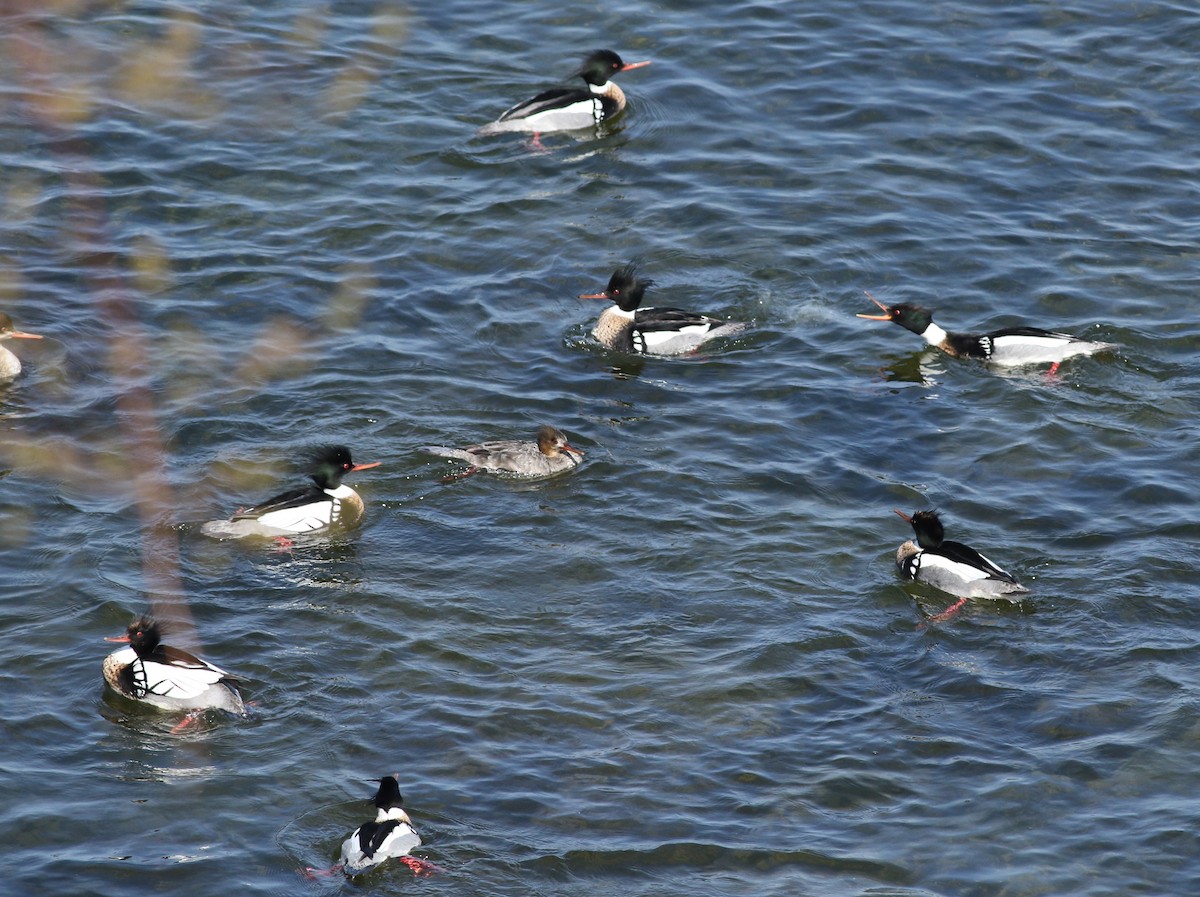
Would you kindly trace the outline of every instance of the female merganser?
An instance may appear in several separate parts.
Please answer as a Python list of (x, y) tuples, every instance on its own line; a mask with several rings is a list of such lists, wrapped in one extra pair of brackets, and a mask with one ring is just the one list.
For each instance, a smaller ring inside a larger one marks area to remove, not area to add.
[(1085, 355), (1118, 348), (1115, 344), (1089, 341), (1065, 334), (1032, 327), (1005, 328), (985, 334), (948, 333), (932, 321), (932, 311), (916, 305), (904, 303), (888, 307), (867, 292), (868, 297), (886, 314), (880, 315), (857, 314), (860, 318), (893, 322), (921, 336), (931, 345), (941, 349), (953, 357), (970, 357), (1003, 366), (1051, 363), (1053, 373), (1063, 360), (1072, 356)]
[[(0, 379), (13, 379), (20, 373), (22, 368), (21, 363), (17, 356), (5, 347), (0, 347)], [(27, 339), (43, 339), (41, 335), (16, 330), (12, 320), (7, 314), (0, 313), (0, 341), (14, 338)]]
[(509, 109), (496, 121), (481, 128), (478, 133), (484, 136), (507, 132), (543, 132), (569, 130), (591, 127), (616, 116), (626, 107), (625, 93), (610, 79), (615, 74), (649, 65), (650, 61), (625, 64), (618, 54), (609, 50), (596, 50), (587, 57), (576, 74), (586, 82), (588, 89), (560, 88), (548, 90)]
[(441, 446), (423, 446), (422, 451), (449, 458), (464, 460), (472, 464), (466, 475), (482, 470), (528, 478), (546, 477), (572, 470), (581, 463), (583, 452), (569, 445), (564, 434), (556, 428), (546, 424), (538, 430), (536, 442), (512, 440), (508, 441), (492, 441), (466, 447), (461, 449)]
[(124, 697), (167, 710), (188, 712), (217, 709), (244, 716), (247, 711), (235, 684), (236, 680), (225, 671), (187, 652), (160, 644), (160, 627), (149, 615), (136, 618), (129, 626), (125, 636), (107, 638), (106, 641), (125, 643), (129, 645), (106, 656), (103, 663), (103, 676), (109, 686)]
[(638, 278), (636, 263), (631, 262), (613, 273), (606, 289), (600, 293), (579, 295), (580, 299), (604, 299), (615, 303), (601, 314), (591, 334), (606, 347), (619, 351), (658, 355), (676, 355), (690, 352), (709, 340), (734, 334), (748, 328), (746, 323), (721, 320), (710, 316), (669, 307), (639, 308), (645, 292), (654, 282)]
[(910, 516), (896, 509), (895, 513), (912, 525), (917, 541), (906, 541), (897, 550), (895, 560), (897, 568), (906, 578), (926, 583), (958, 597), (959, 601), (937, 618), (945, 618), (962, 606), (968, 598), (979, 597), (996, 599), (1021, 600), (1008, 596), (1029, 591), (1016, 578), (970, 547), (958, 542), (944, 539), (944, 528), (936, 512), (931, 510), (919, 511)]
[(358, 873), (377, 865), (394, 856), (406, 864), (418, 875), (432, 873), (432, 864), (406, 855), (423, 843), (402, 805), (402, 799), (397, 776), (385, 776), (379, 780), (379, 789), (372, 801), (378, 809), (376, 818), (359, 827), (342, 844), (339, 864), (333, 868), (341, 868), (348, 874)]
[(335, 527), (352, 527), (360, 521), (364, 512), (363, 500), (355, 491), (341, 482), (345, 474), (379, 466), (381, 461), (355, 465), (346, 446), (325, 446), (313, 453), (313, 484), (280, 494), (258, 505), (237, 511), (229, 520), (210, 521), (202, 525), (201, 532), (214, 538), (223, 539), (250, 536), (276, 537), (315, 532)]

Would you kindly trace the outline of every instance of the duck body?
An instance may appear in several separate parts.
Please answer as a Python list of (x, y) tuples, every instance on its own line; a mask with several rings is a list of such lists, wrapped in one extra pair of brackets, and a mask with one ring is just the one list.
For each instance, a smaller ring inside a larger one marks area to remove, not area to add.
[(402, 799), (396, 777), (386, 776), (381, 779), (379, 789), (373, 801), (378, 811), (375, 819), (364, 824), (354, 831), (343, 843), (341, 848), (340, 865), (347, 874), (355, 874), (371, 868), (390, 858), (405, 856), (422, 843), (402, 805)]
[(1010, 600), (1021, 600), (1010, 596), (1029, 592), (1015, 577), (972, 548), (962, 543), (944, 539), (944, 529), (935, 511), (920, 511), (911, 516), (897, 510), (897, 514), (912, 524), (917, 541), (907, 540), (896, 550), (895, 563), (900, 573), (909, 579), (925, 583), (960, 598), (1006, 598)]
[(185, 651), (161, 644), (161, 633), (158, 625), (149, 615), (133, 620), (125, 635), (107, 640), (128, 643), (127, 647), (107, 655), (103, 663), (103, 677), (112, 689), (126, 698), (151, 705), (164, 710), (186, 712), (217, 709), (244, 716), (246, 709), (233, 677), (224, 670)]
[(491, 441), (459, 448), (436, 446), (424, 446), (422, 451), (444, 457), (467, 461), (472, 468), (515, 477), (530, 478), (549, 477), (575, 469), (582, 461), (583, 453), (569, 444), (564, 434), (553, 426), (543, 426), (538, 431), (536, 441)]
[(1000, 366), (1016, 366), (1048, 363), (1056, 366), (1068, 358), (1117, 349), (1115, 344), (1082, 339), (1068, 334), (1027, 326), (1000, 329), (986, 334), (950, 333), (932, 321), (933, 312), (920, 306), (906, 303), (890, 306), (881, 303), (872, 296), (872, 300), (884, 311), (883, 315), (857, 315), (865, 319), (891, 321), (919, 335), (928, 343), (954, 357), (973, 358)]
[(635, 263), (630, 263), (613, 273), (605, 290), (599, 293), (581, 295), (580, 299), (604, 299), (614, 302), (599, 317), (592, 331), (592, 336), (609, 349), (638, 354), (670, 356), (690, 353), (710, 340), (733, 335), (749, 328), (748, 323), (723, 320), (707, 315), (671, 307), (640, 307), (647, 288), (653, 285), (653, 281), (639, 278)]
[(340, 481), (345, 474), (378, 466), (379, 462), (355, 465), (348, 450), (345, 446), (325, 446), (313, 455), (314, 468), (311, 484), (282, 493), (252, 507), (240, 510), (227, 520), (208, 521), (201, 526), (201, 532), (210, 537), (224, 539), (256, 536), (269, 538), (319, 532), (335, 528), (351, 528), (360, 522), (364, 514), (364, 504), (357, 492)]
[[(14, 378), (20, 374), (22, 366), (18, 357), (6, 347), (0, 346), (0, 381)], [(35, 334), (16, 330), (12, 320), (7, 314), (0, 313), (0, 341), (12, 339), (30, 339), (41, 340), (42, 336)]]
[(586, 83), (584, 88), (556, 88), (545, 91), (509, 109), (496, 121), (484, 126), (478, 133), (483, 136), (509, 132), (525, 132), (540, 133), (593, 127), (618, 115), (626, 107), (626, 98), (619, 86), (609, 79), (615, 74), (648, 65), (649, 61), (627, 64), (614, 51), (598, 50), (588, 56), (577, 74)]

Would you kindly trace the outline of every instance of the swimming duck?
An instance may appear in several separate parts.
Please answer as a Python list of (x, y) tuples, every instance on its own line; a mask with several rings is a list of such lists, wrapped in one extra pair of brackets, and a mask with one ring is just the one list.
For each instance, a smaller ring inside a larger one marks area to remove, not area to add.
[(114, 691), (131, 700), (146, 703), (165, 710), (190, 712), (217, 709), (244, 716), (246, 710), (234, 678), (224, 670), (183, 650), (161, 644), (161, 631), (158, 623), (148, 614), (134, 619), (123, 636), (109, 638), (105, 640), (129, 645), (106, 656), (103, 663), (103, 675), (106, 682)]
[(277, 537), (324, 531), (335, 527), (348, 528), (355, 526), (364, 515), (363, 499), (351, 488), (341, 482), (346, 474), (376, 467), (382, 462), (355, 464), (347, 447), (338, 445), (321, 447), (313, 455), (312, 485), (287, 491), (260, 504), (240, 510), (227, 520), (208, 521), (201, 526), (201, 532), (213, 538), (224, 539), (250, 536)]
[(910, 516), (896, 508), (895, 513), (910, 523), (916, 536), (916, 543), (909, 539), (898, 547), (895, 558), (896, 567), (906, 578), (926, 583), (961, 599), (937, 618), (943, 618), (955, 612), (970, 598), (1021, 600), (1010, 596), (1029, 592), (1015, 577), (969, 546), (958, 542), (944, 539), (944, 528), (937, 513), (931, 510), (919, 511)]
[(611, 79), (615, 74), (647, 66), (651, 62), (624, 63), (620, 56), (611, 50), (596, 50), (587, 57), (576, 74), (584, 80), (587, 89), (569, 88), (550, 89), (510, 108), (496, 121), (481, 128), (478, 133), (483, 136), (509, 132), (529, 132), (538, 133), (591, 127), (616, 116), (626, 107), (625, 94)]
[[(22, 368), (19, 358), (6, 347), (0, 346), (0, 381), (14, 378), (21, 372)], [(16, 330), (12, 319), (6, 314), (0, 312), (0, 341), (16, 338), (23, 339), (44, 339), (41, 335)]]
[(1118, 348), (1115, 344), (1085, 340), (1074, 336), (1033, 327), (1006, 328), (983, 334), (952, 333), (944, 330), (933, 322), (933, 312), (920, 306), (907, 303), (887, 306), (868, 293), (868, 297), (883, 311), (882, 315), (857, 314), (859, 318), (893, 322), (922, 337), (927, 343), (944, 351), (951, 356), (973, 358), (1001, 366), (1013, 366), (1050, 363), (1054, 373), (1063, 360), (1078, 355), (1089, 355)]
[(606, 347), (619, 351), (653, 355), (677, 355), (691, 352), (710, 340), (735, 334), (749, 328), (747, 323), (723, 320), (706, 315), (669, 307), (640, 307), (646, 291), (655, 282), (639, 277), (636, 263), (631, 262), (613, 273), (605, 290), (599, 293), (579, 295), (580, 299), (600, 299), (610, 301), (614, 304), (602, 312), (592, 332), (593, 336)]
[(339, 864), (347, 874), (359, 873), (394, 857), (404, 862), (418, 874), (428, 874), (431, 868), (428, 864), (407, 855), (422, 842), (403, 806), (397, 776), (385, 776), (379, 780), (379, 788), (372, 802), (377, 808), (376, 818), (360, 826), (342, 844)]
[(482, 470), (524, 478), (546, 477), (572, 470), (581, 464), (583, 452), (571, 446), (562, 432), (554, 427), (546, 425), (539, 428), (535, 441), (506, 440), (486, 442), (461, 448), (437, 446), (423, 446), (422, 451), (444, 457), (465, 460), (472, 466), (466, 475)]

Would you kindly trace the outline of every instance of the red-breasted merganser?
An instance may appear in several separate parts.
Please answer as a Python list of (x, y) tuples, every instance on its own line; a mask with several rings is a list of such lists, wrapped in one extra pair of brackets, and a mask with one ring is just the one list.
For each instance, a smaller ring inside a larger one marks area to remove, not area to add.
[(422, 842), (402, 804), (402, 797), (396, 776), (385, 776), (379, 780), (379, 789), (372, 801), (377, 808), (376, 818), (355, 830), (342, 845), (339, 864), (347, 874), (356, 874), (377, 865), (392, 857), (398, 858), (418, 874), (430, 874), (432, 865), (407, 855)]
[(306, 872), (310, 877), (328, 875), (341, 871), (348, 875), (358, 874), (379, 865), (389, 858), (396, 858), (407, 866), (417, 875), (429, 875), (436, 871), (434, 864), (408, 855), (412, 850), (421, 845), (422, 841), (402, 805), (403, 801), (398, 784), (398, 774), (380, 778), (378, 791), (371, 801), (378, 810), (375, 819), (360, 826), (342, 844), (339, 862), (329, 869), (308, 868)]
[(166, 710), (187, 712), (218, 709), (242, 716), (246, 711), (242, 698), (235, 685), (236, 680), (225, 671), (183, 650), (162, 645), (159, 625), (151, 616), (141, 616), (130, 623), (125, 636), (107, 638), (105, 641), (127, 643), (127, 647), (107, 655), (103, 663), (103, 675), (108, 685), (124, 697)]
[(548, 477), (574, 469), (581, 463), (583, 452), (570, 445), (563, 433), (554, 427), (547, 425), (538, 429), (536, 441), (492, 441), (460, 448), (437, 446), (423, 446), (422, 451), (445, 457), (468, 461), (471, 466), (470, 473), (480, 470), (526, 478)]
[(895, 560), (897, 568), (907, 578), (928, 584), (958, 597), (958, 603), (938, 617), (944, 619), (964, 604), (967, 599), (977, 597), (1018, 601), (1022, 599), (1010, 596), (1029, 592), (1015, 577), (975, 550), (959, 542), (944, 539), (944, 528), (936, 512), (931, 510), (919, 511), (910, 516), (896, 509), (895, 513), (910, 523), (916, 536), (916, 542), (906, 541), (897, 550)]
[[(5, 347), (0, 346), (0, 380), (14, 378), (20, 373), (22, 368), (21, 363), (17, 356)], [(27, 339), (43, 339), (41, 335), (16, 330), (12, 320), (7, 314), (0, 313), (0, 341), (14, 338)]]
[(1051, 363), (1054, 371), (1062, 361), (1072, 356), (1087, 355), (1118, 348), (1115, 344), (1089, 341), (1065, 334), (1032, 327), (1005, 328), (985, 334), (948, 333), (932, 321), (932, 311), (916, 305), (904, 303), (889, 307), (867, 292), (868, 297), (883, 311), (883, 315), (857, 314), (859, 318), (893, 322), (919, 335), (931, 345), (941, 349), (951, 356), (974, 358), (1002, 366)]
[(631, 262), (613, 273), (605, 291), (593, 294), (580, 294), (579, 299), (600, 299), (612, 301), (613, 305), (601, 314), (592, 332), (593, 336), (606, 347), (619, 351), (658, 355), (675, 355), (688, 353), (710, 340), (735, 334), (748, 328), (748, 323), (721, 320), (710, 316), (670, 307), (656, 307), (640, 308), (646, 289), (655, 282), (638, 277), (636, 263)]
[(626, 107), (625, 93), (610, 79), (616, 74), (649, 65), (650, 61), (625, 64), (618, 54), (609, 50), (596, 50), (588, 56), (576, 74), (586, 82), (587, 89), (559, 88), (548, 90), (507, 110), (498, 120), (481, 128), (478, 133), (483, 136), (509, 132), (530, 132), (537, 133), (588, 128), (615, 117)]
[(258, 505), (240, 510), (228, 520), (210, 521), (202, 525), (201, 532), (213, 538), (223, 539), (256, 536), (269, 538), (317, 532), (335, 527), (348, 528), (355, 526), (363, 517), (364, 505), (360, 496), (341, 480), (346, 474), (379, 466), (381, 461), (355, 465), (346, 446), (327, 446), (319, 449), (313, 455), (312, 485), (285, 492)]

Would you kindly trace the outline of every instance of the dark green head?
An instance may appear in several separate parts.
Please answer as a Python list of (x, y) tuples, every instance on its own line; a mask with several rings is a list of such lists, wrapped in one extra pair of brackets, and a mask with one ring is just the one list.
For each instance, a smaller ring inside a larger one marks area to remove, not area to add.
[(858, 317), (871, 320), (891, 321), (919, 335), (923, 334), (932, 323), (933, 312), (921, 306), (905, 303), (889, 306), (882, 303), (868, 293), (869, 298), (885, 313), (881, 315), (857, 314)]

